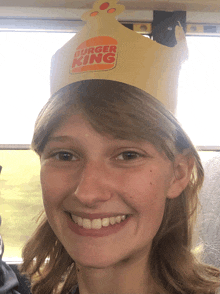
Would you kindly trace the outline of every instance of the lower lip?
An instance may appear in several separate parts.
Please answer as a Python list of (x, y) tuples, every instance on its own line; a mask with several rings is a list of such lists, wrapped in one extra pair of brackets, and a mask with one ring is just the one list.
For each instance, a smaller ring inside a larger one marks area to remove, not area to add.
[(120, 223), (119, 224), (111, 225), (107, 226), (109, 227), (103, 227), (100, 229), (86, 229), (81, 226), (78, 225), (71, 220), (70, 216), (67, 216), (67, 221), (69, 229), (78, 235), (82, 236), (95, 237), (102, 237), (117, 233), (119, 231), (127, 224), (130, 219), (130, 216), (126, 219)]

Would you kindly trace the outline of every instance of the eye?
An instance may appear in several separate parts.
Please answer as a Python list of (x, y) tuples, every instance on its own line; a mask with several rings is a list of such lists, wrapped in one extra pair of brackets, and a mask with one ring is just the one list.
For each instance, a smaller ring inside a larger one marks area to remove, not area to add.
[(61, 161), (73, 161), (77, 160), (77, 157), (72, 154), (72, 153), (65, 151), (61, 151), (59, 152), (58, 152), (52, 155), (52, 157), (53, 157), (58, 160)]
[(123, 152), (117, 156), (117, 160), (125, 160), (123, 161), (133, 160), (144, 156), (134, 151), (126, 151), (124, 152)]

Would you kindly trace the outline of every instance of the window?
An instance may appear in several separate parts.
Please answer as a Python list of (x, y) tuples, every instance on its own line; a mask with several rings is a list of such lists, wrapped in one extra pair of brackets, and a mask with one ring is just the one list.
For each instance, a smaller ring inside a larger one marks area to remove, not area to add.
[(33, 230), (37, 225), (34, 220), (42, 210), (43, 206), (42, 203), (39, 176), (40, 165), (38, 156), (31, 150), (0, 150), (0, 162), (3, 167), (1, 175), (1, 215), (2, 219), (1, 232), (5, 248), (4, 252), (3, 259), (17, 261), (21, 258), (21, 248), (33, 232)]
[(0, 65), (1, 63), (0, 73), (1, 85), (0, 94), (3, 98), (2, 105), (0, 112), (0, 126), (8, 126), (1, 129), (0, 144), (30, 144), (35, 120), (40, 110), (49, 98), (50, 94), (49, 77), (50, 79), (50, 62), (53, 54), (75, 34), (71, 33), (32, 32), (31, 32), (0, 32)]
[(1, 132), (0, 141), (0, 163), (3, 167), (0, 180), (1, 182), (1, 214), (2, 220), (1, 233), (5, 245), (5, 249), (3, 259), (16, 261), (21, 258), (21, 249), (37, 225), (34, 220), (42, 210), (42, 203), (39, 176), (40, 165), (38, 156), (32, 151), (28, 150), (31, 142), (34, 125), (37, 115), (50, 96), (50, 88), (49, 84), (50, 70), (50, 61), (53, 54), (75, 34), (71, 33), (37, 32), (0, 32), (0, 61), (1, 97), (5, 98), (1, 100), (0, 117)]
[[(39, 181), (39, 160), (32, 150), (28, 150), (31, 141), (35, 120), (40, 110), (50, 96), (49, 81), (50, 61), (53, 54), (58, 49), (72, 37), (73, 33), (64, 32), (0, 32), (0, 64), (1, 94), (0, 123), (1, 127), (0, 146), (0, 163), (3, 167), (1, 178), (1, 211), (2, 221), (1, 232), (5, 245), (4, 260), (21, 259), (21, 248), (34, 230), (34, 221), (42, 209), (41, 191)], [(188, 37), (189, 53), (189, 59), (184, 66), (180, 77), (177, 116), (184, 128), (191, 138), (195, 145), (212, 150), (220, 148), (220, 140), (219, 131), (220, 119), (218, 113), (220, 103), (218, 99), (220, 90), (219, 76), (220, 60), (219, 54), (220, 50), (220, 37)], [(216, 152), (201, 151), (200, 155), (204, 163), (216, 156)]]
[(187, 39), (189, 50), (189, 60), (183, 65), (179, 83), (179, 87), (177, 113), (177, 117), (195, 145), (201, 150), (199, 153), (202, 160), (205, 172), (205, 178), (203, 186), (199, 196), (201, 206), (198, 221), (198, 232), (199, 238), (196, 249), (198, 253), (202, 250), (204, 261), (217, 267), (220, 267), (220, 260), (219, 256), (220, 250), (220, 217), (219, 219), (220, 203), (219, 199), (220, 193), (220, 156), (218, 151), (220, 151), (220, 118), (219, 114), (220, 104), (219, 98), (220, 88), (219, 78), (220, 58), (219, 54), (220, 46), (220, 37), (195, 37), (189, 36)]
[(220, 47), (220, 37), (204, 37), (199, 36), (195, 37), (189, 36), (187, 40), (189, 51), (189, 60), (184, 64), (180, 75), (178, 96), (177, 117), (186, 131), (193, 141), (196, 146), (220, 146), (220, 138), (219, 134), (220, 118), (219, 113), (220, 103), (219, 99), (220, 87), (219, 79), (220, 57), (219, 53)]

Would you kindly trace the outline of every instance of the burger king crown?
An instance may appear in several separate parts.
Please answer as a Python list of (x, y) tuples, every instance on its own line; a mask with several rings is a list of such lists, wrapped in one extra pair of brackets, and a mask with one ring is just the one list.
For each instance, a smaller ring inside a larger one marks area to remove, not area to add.
[(133, 31), (125, 27), (114, 18), (124, 11), (124, 6), (117, 4), (118, 0), (108, 0), (107, 2), (100, 0), (94, 3), (93, 9), (87, 12), (82, 15), (82, 20), (86, 21), (86, 25), (68, 42), (63, 47), (57, 51), (53, 57), (51, 67), (51, 93), (52, 95), (62, 88), (77, 81), (92, 79), (100, 79), (111, 80), (125, 83), (139, 88), (145, 91), (163, 103), (170, 111), (175, 112), (179, 71), (181, 64), (187, 57), (187, 47), (184, 33), (181, 26), (177, 26), (175, 30), (177, 45), (171, 48), (160, 44)]

